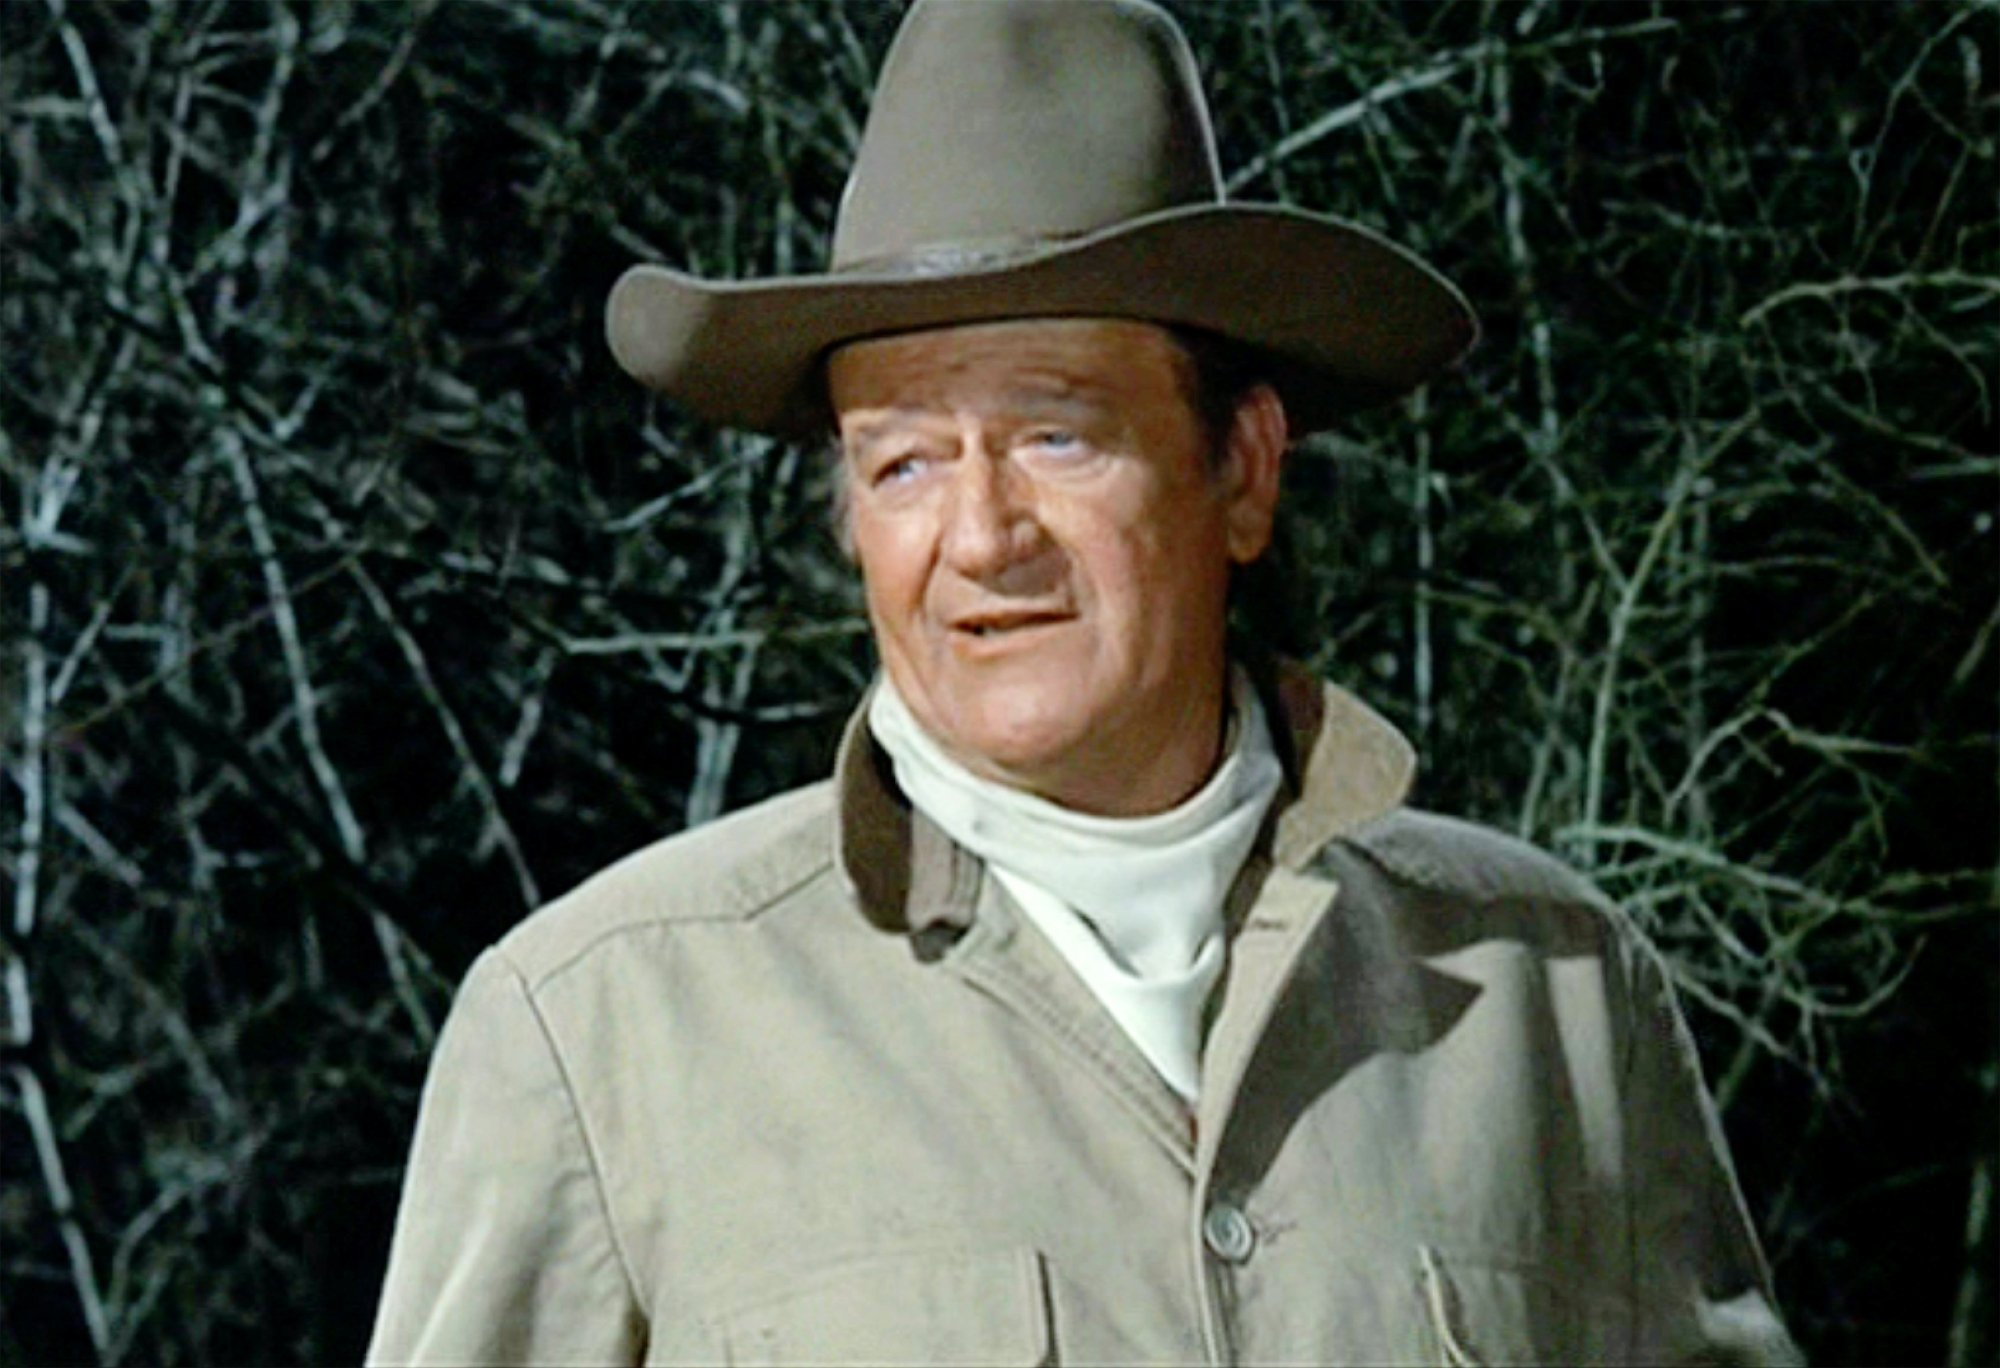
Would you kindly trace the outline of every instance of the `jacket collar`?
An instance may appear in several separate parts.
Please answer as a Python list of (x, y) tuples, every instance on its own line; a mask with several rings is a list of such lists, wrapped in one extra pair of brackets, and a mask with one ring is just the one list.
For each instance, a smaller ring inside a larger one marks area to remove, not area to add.
[[(1281, 662), (1269, 673), (1253, 671), (1287, 775), (1270, 830), (1270, 859), (1279, 866), (1302, 871), (1332, 839), (1403, 805), (1417, 767), (1413, 748), (1391, 724), (1347, 691), (1320, 681), (1292, 662)], [(911, 934), (921, 954), (941, 936), (948, 939), (971, 925), (980, 879), (979, 861), (958, 847), (921, 813), (914, 811), (895, 784), (889, 759), (875, 742), (866, 722), (869, 697), (864, 696), (845, 728), (835, 766), (835, 857), (844, 881), (869, 920), (882, 929)]]

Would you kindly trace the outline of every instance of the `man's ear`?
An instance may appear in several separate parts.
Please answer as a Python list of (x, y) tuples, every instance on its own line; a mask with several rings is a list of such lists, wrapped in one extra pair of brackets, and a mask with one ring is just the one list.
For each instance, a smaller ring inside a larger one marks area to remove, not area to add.
[(1228, 439), (1221, 476), (1225, 506), (1226, 531), (1229, 554), (1236, 564), (1249, 564), (1261, 556), (1270, 543), (1280, 489), (1281, 467), (1290, 432), (1282, 401), (1273, 387), (1262, 383), (1247, 393), (1237, 405)]

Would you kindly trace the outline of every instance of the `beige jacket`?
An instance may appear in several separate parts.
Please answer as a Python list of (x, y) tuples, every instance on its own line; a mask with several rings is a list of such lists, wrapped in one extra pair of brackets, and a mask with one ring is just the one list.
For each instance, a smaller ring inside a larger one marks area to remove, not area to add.
[(1505, 836), (1401, 807), (1414, 764), (1403, 738), (1348, 695), (1288, 676), (1273, 698), (1292, 784), (1229, 904), (1232, 949), (1209, 1029), (1197, 1115), (1174, 1095), (980, 866), (902, 804), (858, 714), (832, 778), (639, 852), (525, 922), (475, 964), (460, 993), (430, 1073), (370, 1359), (380, 1362), (914, 1363), (1791, 1361), (1796, 1355), (1770, 1307), (1767, 1277), (1660, 961), (1626, 921), (1561, 864)]

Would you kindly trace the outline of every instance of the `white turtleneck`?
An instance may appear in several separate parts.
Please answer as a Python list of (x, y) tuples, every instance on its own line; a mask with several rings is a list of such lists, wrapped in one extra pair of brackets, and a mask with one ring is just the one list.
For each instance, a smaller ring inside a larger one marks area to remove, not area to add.
[(885, 675), (868, 710), (871, 729), (893, 763), (897, 782), (912, 803), (958, 844), (981, 858), (1169, 1085), (1190, 1102), (1198, 1093), (1201, 1015), (1224, 963), (1223, 902), (1254, 841), (1283, 775), (1260, 703), (1242, 670), (1236, 669), (1230, 683), (1232, 714), (1224, 757), (1207, 783), (1183, 803), (1162, 813), (1135, 818), (1111, 818), (1080, 813), (976, 775), (954, 760), (922, 729)]

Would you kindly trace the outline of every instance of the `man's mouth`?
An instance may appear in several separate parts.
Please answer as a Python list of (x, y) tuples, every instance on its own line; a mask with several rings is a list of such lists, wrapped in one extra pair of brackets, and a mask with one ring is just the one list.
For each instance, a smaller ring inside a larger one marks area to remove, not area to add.
[(1029, 629), (1053, 625), (1069, 620), (1069, 614), (1052, 611), (1016, 612), (974, 615), (959, 619), (950, 624), (952, 631), (977, 638), (989, 638)]

